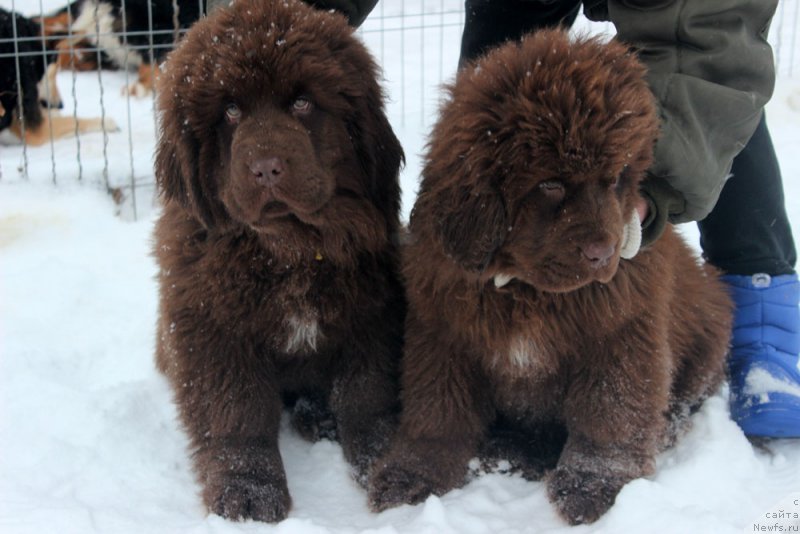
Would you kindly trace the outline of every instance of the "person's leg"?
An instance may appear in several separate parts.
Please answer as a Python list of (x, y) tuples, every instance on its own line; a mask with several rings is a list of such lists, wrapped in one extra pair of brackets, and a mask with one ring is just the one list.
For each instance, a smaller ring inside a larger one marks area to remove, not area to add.
[(465, 0), (465, 25), (463, 29), (459, 67), (477, 58), (491, 48), (506, 41), (520, 38), (524, 34), (542, 28), (559, 26), (570, 27), (577, 17), (581, 4), (580, 0)]
[(708, 261), (723, 270), (736, 306), (729, 372), (731, 391), (731, 415), (747, 434), (774, 437), (800, 436), (800, 370), (797, 365), (800, 348), (800, 285), (795, 271), (796, 251), (790, 224), (785, 209), (780, 169), (764, 118), (745, 148), (734, 160), (731, 177), (725, 186), (716, 207), (705, 220), (698, 223), (704, 256)]
[(749, 142), (739, 155), (734, 159), (731, 178), (725, 184), (717, 204), (706, 219), (697, 223), (701, 233), (701, 245), (704, 257), (727, 274), (746, 275), (765, 273), (772, 275), (793, 274), (797, 257), (790, 224), (785, 209), (781, 173), (764, 117), (761, 121)]

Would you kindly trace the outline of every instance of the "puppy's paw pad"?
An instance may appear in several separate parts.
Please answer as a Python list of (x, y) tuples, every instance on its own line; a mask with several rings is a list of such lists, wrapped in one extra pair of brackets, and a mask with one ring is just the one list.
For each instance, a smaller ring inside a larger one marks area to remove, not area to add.
[(609, 510), (625, 482), (612, 473), (606, 474), (575, 470), (559, 466), (550, 476), (548, 483), (548, 491), (549, 497), (563, 517), (571, 524), (593, 523)]
[(381, 469), (371, 478), (368, 489), (369, 505), (373, 511), (380, 512), (389, 508), (405, 504), (417, 504), (423, 501), (434, 492), (431, 484), (421, 476), (399, 466), (388, 465)]
[(259, 481), (242, 478), (231, 478), (222, 488), (211, 504), (210, 511), (224, 518), (234, 520), (244, 520), (251, 519), (270, 523), (281, 521), (287, 517), (291, 504), (290, 498), (286, 490), (264, 481)]

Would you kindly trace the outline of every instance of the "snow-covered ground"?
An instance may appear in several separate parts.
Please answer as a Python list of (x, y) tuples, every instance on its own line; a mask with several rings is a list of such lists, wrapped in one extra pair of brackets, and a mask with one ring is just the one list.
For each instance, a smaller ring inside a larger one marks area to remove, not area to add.
[[(656, 475), (626, 485), (612, 510), (592, 526), (569, 527), (555, 515), (543, 485), (500, 474), (481, 475), (465, 487), (415, 507), (406, 506), (379, 514), (369, 513), (364, 493), (351, 481), (339, 445), (330, 442), (306, 443), (285, 424), (280, 441), (294, 503), (289, 519), (277, 525), (232, 522), (204, 514), (167, 385), (152, 365), (156, 308), (155, 264), (150, 255), (152, 223), (157, 213), (149, 189), (138, 187), (135, 221), (131, 194), (120, 210), (103, 190), (104, 146), (102, 134), (80, 138), (81, 184), (74, 140), (39, 148), (0, 147), (0, 531), (4, 534), (85, 533), (344, 533), (635, 532), (706, 533), (760, 532), (783, 525), (783, 531), (800, 532), (800, 508), (800, 441), (786, 440), (755, 448), (728, 418), (725, 389), (706, 403), (689, 434), (659, 459)], [(391, 118), (409, 156), (403, 178), (406, 213), (413, 201), (422, 149), (438, 95), (436, 84), (451, 75), (457, 58), (460, 0), (424, 3), (432, 12), (453, 11), (454, 15), (402, 19), (407, 32), (399, 32), (401, 2), (382, 2), (375, 15), (384, 15), (383, 22), (370, 22), (362, 35), (386, 66)], [(152, 183), (153, 115), (150, 100), (126, 101), (118, 92), (126, 82), (125, 74), (103, 72), (105, 110), (123, 129), (109, 136), (105, 150), (110, 185)], [(787, 203), (796, 236), (800, 230), (800, 79), (781, 78), (767, 115), (784, 174)], [(100, 98), (97, 72), (77, 75), (75, 93), (80, 115), (100, 114), (92, 103)], [(61, 73), (59, 83), (70, 107), (73, 103), (71, 73)], [(432, 21), (444, 28), (422, 32), (412, 28)], [(405, 1), (406, 13), (420, 13), (419, 2)], [(28, 164), (27, 180), (16, 169)], [(400, 60), (400, 34), (407, 50)], [(694, 241), (696, 232), (687, 225), (686, 234)], [(17, 9), (38, 3), (17, 1)], [(11, 7), (11, 0), (0, 0), (0, 6)], [(46, 0), (45, 9), (60, 2)], [(55, 160), (57, 186), (52, 185)]]

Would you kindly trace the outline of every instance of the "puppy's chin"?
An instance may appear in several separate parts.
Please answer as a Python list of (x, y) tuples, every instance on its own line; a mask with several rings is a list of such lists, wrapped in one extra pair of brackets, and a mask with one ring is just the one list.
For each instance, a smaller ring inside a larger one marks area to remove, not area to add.
[(260, 190), (254, 190), (248, 195), (237, 191), (223, 197), (225, 207), (232, 218), (241, 224), (261, 234), (279, 235), (288, 232), (307, 232), (324, 224), (322, 213), (329, 202), (329, 198), (318, 198), (305, 202), (292, 200), (287, 197)]
[(614, 258), (608, 265), (598, 269), (587, 268), (574, 271), (552, 266), (542, 266), (532, 269), (507, 269), (494, 275), (493, 280), (494, 286), (501, 291), (513, 288), (515, 284), (523, 284), (528, 285), (541, 292), (554, 293), (569, 293), (596, 282), (603, 284), (609, 283), (617, 273), (619, 262), (618, 258)]
[(326, 203), (313, 211), (307, 211), (279, 201), (272, 201), (263, 205), (260, 210), (241, 222), (258, 233), (276, 237), (299, 237), (306, 236), (306, 240), (312, 235), (318, 235), (327, 224), (326, 209), (330, 203)]
[(260, 234), (273, 235), (284, 235), (290, 233), (310, 231), (313, 226), (304, 222), (293, 213), (288, 211), (284, 214), (280, 215), (262, 215), (255, 221), (246, 223), (250, 228)]

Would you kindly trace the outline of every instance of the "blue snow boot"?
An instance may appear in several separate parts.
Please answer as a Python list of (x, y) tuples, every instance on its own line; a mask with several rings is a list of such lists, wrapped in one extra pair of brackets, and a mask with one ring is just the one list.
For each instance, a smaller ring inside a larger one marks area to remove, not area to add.
[(731, 396), (730, 401), (731, 417), (747, 435), (778, 438), (800, 437), (800, 323), (800, 285), (797, 274), (775, 276), (756, 274), (751, 276), (727, 275), (722, 278), (729, 285), (736, 308), (734, 320), (732, 345), (728, 363)]

